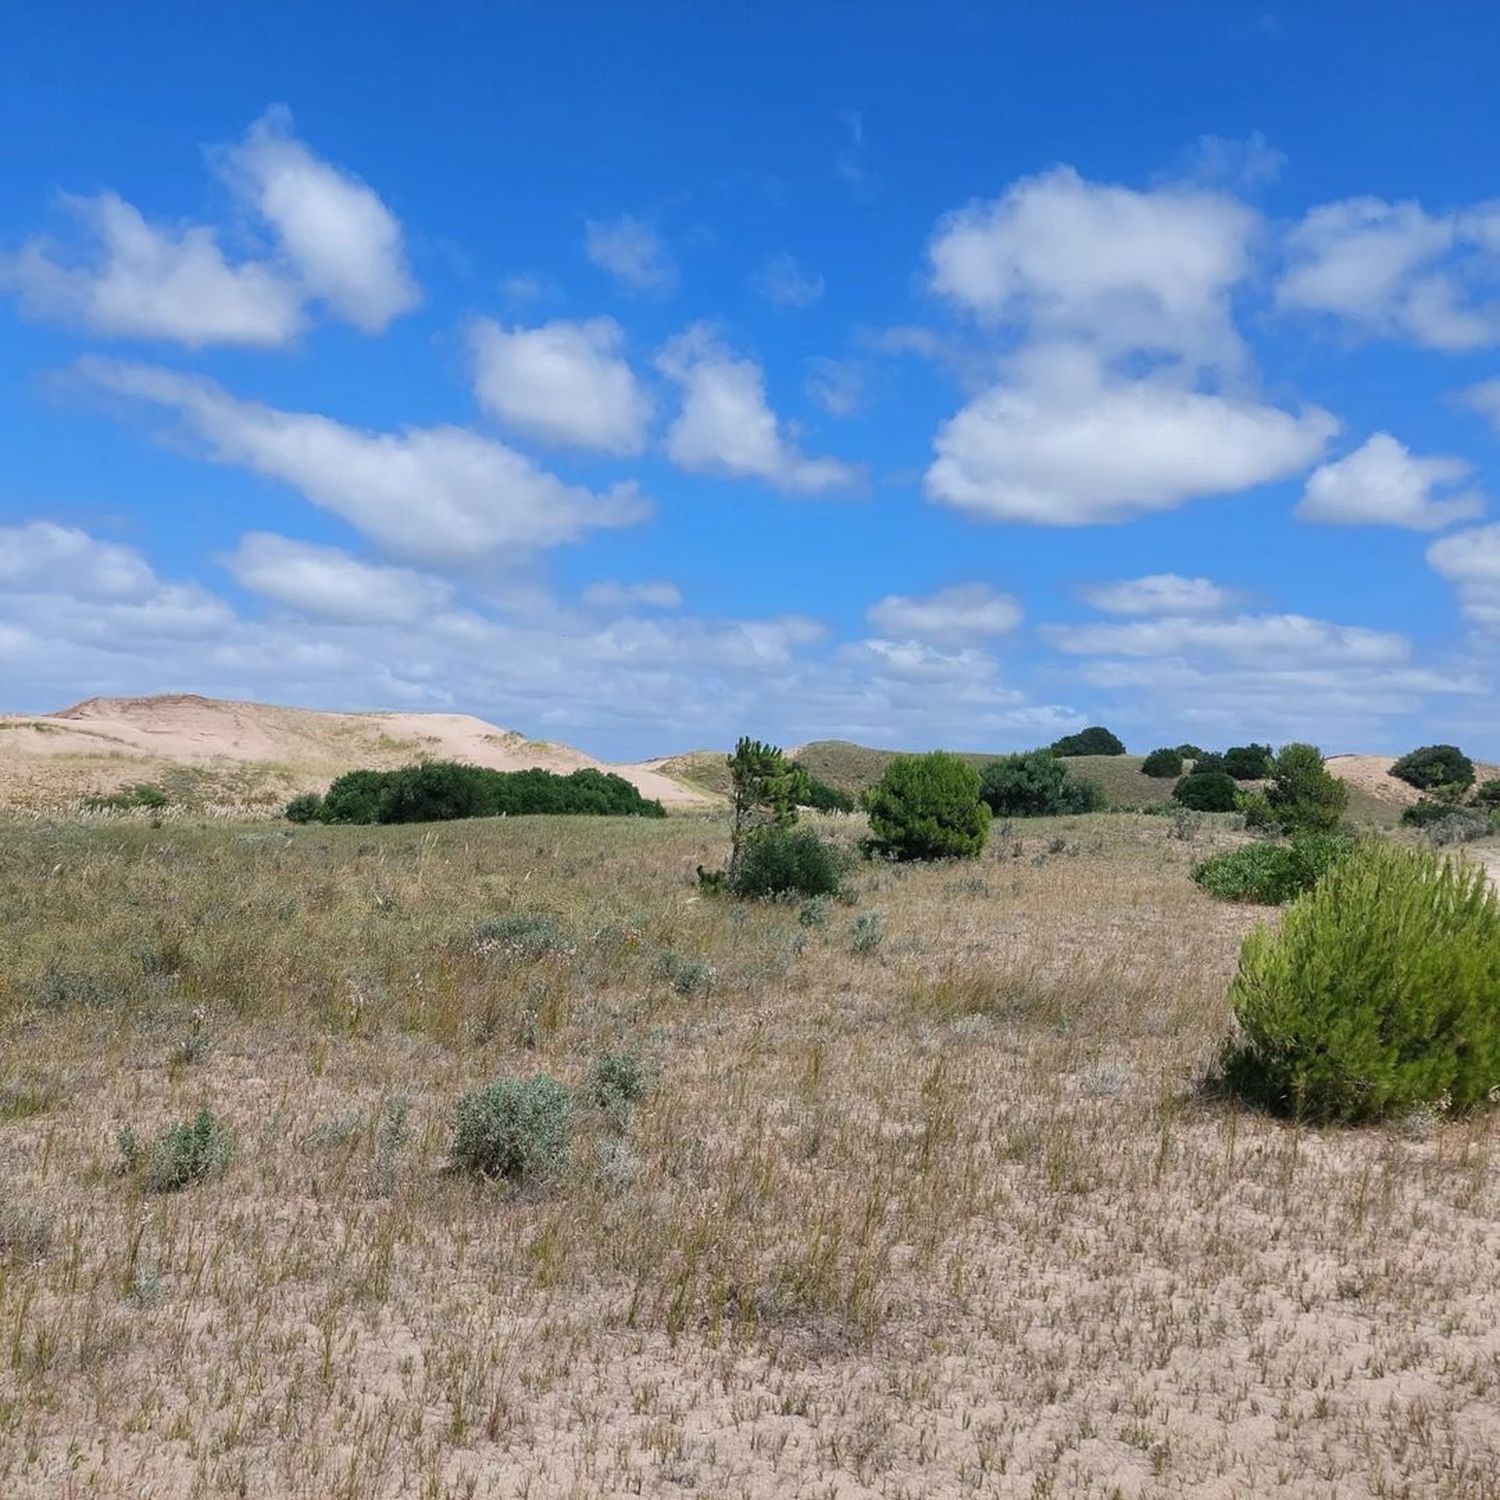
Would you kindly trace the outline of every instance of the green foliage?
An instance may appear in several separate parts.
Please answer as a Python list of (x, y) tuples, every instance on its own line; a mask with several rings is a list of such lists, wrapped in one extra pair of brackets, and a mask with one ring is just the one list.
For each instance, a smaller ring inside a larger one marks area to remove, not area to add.
[(1294, 743), (1286, 746), (1274, 757), (1265, 795), (1275, 825), (1289, 833), (1306, 830), (1328, 830), (1338, 826), (1348, 805), (1348, 785), (1327, 771), (1321, 752), (1314, 745)]
[(1173, 792), (1174, 799), (1185, 807), (1202, 812), (1225, 812), (1235, 810), (1237, 786), (1233, 778), (1221, 770), (1196, 771), (1178, 780)]
[(1183, 772), (1184, 756), (1179, 750), (1172, 748), (1161, 748), (1151, 752), (1144, 758), (1141, 768), (1144, 775), (1159, 779), (1167, 779), (1179, 777)]
[(1048, 749), (1000, 757), (986, 766), (981, 776), (980, 795), (995, 816), (1036, 816), (1100, 811), (1105, 805), (1104, 794), (1097, 784), (1075, 775), (1065, 760)]
[(884, 938), (883, 918), (878, 911), (862, 912), (850, 925), (850, 947), (856, 953), (871, 953), (880, 946)]
[(1290, 907), (1278, 931), (1260, 927), (1246, 937), (1231, 997), (1241, 1032), (1227, 1045), (1223, 1068), (1227, 1080), (1245, 1096), (1265, 1106), (1300, 1117), (1329, 1122), (1374, 1120), (1423, 1106), (1468, 1108), (1485, 1102), (1500, 1083), (1500, 904), (1481, 870), (1427, 851), (1378, 842), (1363, 846), (1358, 858), (1337, 860), (1318, 884)]
[(191, 1121), (180, 1122), (167, 1128), (149, 1148), (142, 1146), (133, 1131), (127, 1128), (120, 1131), (117, 1140), (125, 1171), (140, 1173), (142, 1186), (146, 1191), (158, 1193), (174, 1192), (223, 1172), (232, 1160), (234, 1149), (233, 1135), (205, 1108)]
[(284, 816), (289, 821), (300, 824), (322, 820), (323, 798), (315, 793), (305, 793), (292, 798), (287, 804), (284, 810)]
[(1454, 745), (1438, 744), (1419, 748), (1398, 759), (1391, 768), (1392, 775), (1423, 791), (1447, 792), (1456, 797), (1474, 784), (1475, 770), (1472, 760)]
[(924, 755), (901, 755), (892, 760), (868, 800), (872, 851), (897, 859), (916, 860), (975, 856), (982, 850), (990, 821), (990, 810), (980, 797), (980, 776), (976, 769), (958, 756), (936, 750)]
[(487, 816), (540, 814), (666, 817), (661, 803), (644, 798), (633, 784), (617, 775), (586, 767), (564, 776), (538, 768), (506, 772), (454, 762), (427, 761), (393, 771), (356, 770), (337, 777), (314, 812), (303, 797), (288, 805), (287, 816), (301, 822), (304, 810), (324, 823), (412, 823)]
[(618, 1119), (626, 1117), (636, 1102), (646, 1094), (649, 1084), (648, 1072), (636, 1051), (606, 1051), (595, 1057), (588, 1078), (580, 1092), (584, 1104), (603, 1111)]
[(801, 804), (816, 811), (842, 813), (852, 813), (856, 808), (855, 799), (847, 793), (805, 772), (806, 787)]
[(1191, 743), (1185, 743), (1175, 747), (1178, 754), (1186, 761), (1196, 761), (1207, 753), (1200, 747)]
[(568, 1089), (545, 1073), (526, 1079), (505, 1078), (462, 1095), (458, 1103), (450, 1161), (452, 1169), (469, 1175), (505, 1179), (518, 1187), (557, 1176), (567, 1164), (572, 1121), (572, 1098)]
[(1311, 888), (1333, 863), (1351, 850), (1353, 841), (1339, 834), (1305, 833), (1288, 844), (1257, 842), (1208, 858), (1194, 867), (1191, 877), (1211, 895), (1221, 900), (1266, 905), (1282, 905)]
[(1224, 753), (1222, 769), (1237, 781), (1261, 781), (1269, 774), (1273, 759), (1271, 745), (1252, 743), (1250, 745), (1232, 747)]
[(1060, 738), (1050, 746), (1052, 753), (1059, 756), (1122, 755), (1126, 753), (1126, 747), (1118, 737), (1103, 726), (1092, 726), (1080, 732)]
[(1489, 779), (1477, 785), (1472, 796), (1472, 801), (1475, 806), (1490, 809), (1500, 809), (1500, 779)]
[(169, 805), (170, 797), (162, 787), (149, 783), (135, 783), (123, 787), (115, 793), (86, 797), (83, 805), (91, 810), (102, 811), (159, 810)]
[(1400, 821), (1405, 826), (1420, 828), (1425, 828), (1450, 816), (1455, 811), (1452, 803), (1428, 798), (1424, 798), (1403, 808)]
[(788, 828), (797, 821), (797, 807), (811, 796), (807, 772), (787, 759), (779, 747), (741, 736), (727, 762), (731, 783), (732, 822), (728, 885), (735, 889), (738, 866), (749, 840), (767, 828)]
[(834, 895), (839, 891), (852, 863), (844, 850), (819, 836), (813, 829), (768, 827), (758, 830), (742, 844), (739, 860), (730, 874), (730, 889), (738, 896), (753, 898), (797, 894), (810, 897)]
[(1202, 751), (1192, 759), (1193, 773), (1225, 772), (1225, 757), (1217, 752)]

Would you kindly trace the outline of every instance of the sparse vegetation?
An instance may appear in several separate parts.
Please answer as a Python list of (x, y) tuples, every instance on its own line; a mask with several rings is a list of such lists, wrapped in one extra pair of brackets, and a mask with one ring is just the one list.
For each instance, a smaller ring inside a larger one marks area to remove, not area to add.
[(921, 860), (974, 857), (983, 849), (990, 819), (990, 810), (981, 799), (981, 778), (973, 766), (950, 753), (935, 751), (921, 756), (897, 756), (871, 794), (868, 803), (872, 851), (896, 860)]
[(1317, 1121), (1358, 1122), (1392, 1117), (1423, 1106), (1460, 1111), (1486, 1103), (1500, 1084), (1500, 906), (1482, 871), (1429, 852), (1373, 842), (1355, 859), (1336, 861), (1317, 885), (1290, 908), (1279, 930), (1257, 929), (1246, 938), (1231, 996), (1240, 1030), (1225, 1053), (1225, 1077), (1251, 1100), (1281, 1112)]
[(134, 1131), (128, 1127), (119, 1131), (118, 1142), (122, 1163), (126, 1171), (139, 1176), (143, 1189), (154, 1194), (175, 1192), (223, 1172), (234, 1157), (234, 1142), (231, 1132), (205, 1107), (193, 1119), (170, 1126), (148, 1147), (141, 1144)]
[(153, 783), (132, 783), (113, 793), (90, 796), (84, 799), (84, 806), (93, 811), (156, 811), (169, 806), (171, 799), (165, 789)]

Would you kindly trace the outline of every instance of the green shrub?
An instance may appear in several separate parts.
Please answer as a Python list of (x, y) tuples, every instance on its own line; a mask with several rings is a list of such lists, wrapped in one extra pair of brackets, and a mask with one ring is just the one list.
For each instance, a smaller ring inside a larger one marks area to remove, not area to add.
[(736, 895), (752, 898), (799, 894), (806, 897), (836, 894), (840, 889), (852, 863), (844, 850), (819, 836), (815, 829), (771, 826), (758, 830), (743, 843), (737, 864), (731, 874), (730, 888)]
[(233, 1135), (205, 1108), (191, 1121), (180, 1122), (166, 1129), (149, 1148), (141, 1146), (132, 1130), (127, 1128), (119, 1133), (118, 1142), (125, 1169), (141, 1173), (142, 1186), (146, 1191), (160, 1193), (174, 1192), (223, 1172), (232, 1160), (234, 1150)]
[(980, 773), (962, 757), (936, 750), (924, 755), (903, 755), (893, 758), (868, 799), (872, 851), (901, 861), (976, 856), (983, 848), (990, 818), (989, 808), (980, 798)]
[(1192, 769), (1194, 773), (1225, 772), (1225, 757), (1221, 754), (1216, 752), (1202, 751), (1196, 756), (1192, 758)]
[(1490, 816), (1478, 810), (1450, 807), (1444, 817), (1428, 825), (1424, 831), (1426, 839), (1436, 847), (1467, 842), (1486, 837), (1495, 830)]
[(584, 1103), (618, 1118), (625, 1117), (636, 1102), (646, 1094), (649, 1083), (647, 1072), (638, 1054), (632, 1051), (602, 1052), (594, 1059), (589, 1076), (581, 1092)]
[(125, 786), (115, 793), (91, 796), (84, 799), (84, 805), (91, 810), (108, 811), (159, 810), (169, 805), (170, 799), (166, 791), (159, 786), (149, 783), (137, 783)]
[(487, 1178), (505, 1178), (517, 1187), (557, 1176), (567, 1165), (572, 1119), (572, 1099), (568, 1089), (545, 1073), (526, 1079), (506, 1078), (464, 1094), (458, 1102), (450, 1162), (455, 1171)]
[(1105, 756), (1125, 755), (1126, 751), (1124, 743), (1112, 732), (1101, 726), (1092, 726), (1080, 732), (1062, 737), (1053, 743), (1050, 748), (1053, 754), (1067, 757), (1100, 755)]
[(1141, 768), (1143, 774), (1156, 779), (1172, 779), (1180, 776), (1183, 770), (1184, 758), (1179, 750), (1172, 748), (1161, 748), (1151, 752), (1144, 758)]
[(1488, 779), (1477, 786), (1473, 792), (1472, 801), (1475, 806), (1484, 808), (1500, 810), (1500, 779)]
[(1184, 761), (1196, 761), (1207, 753), (1200, 747), (1191, 743), (1184, 743), (1174, 748)]
[(1463, 1109), (1483, 1103), (1500, 1083), (1500, 904), (1481, 870), (1427, 851), (1378, 842), (1362, 847), (1359, 857), (1336, 861), (1318, 884), (1290, 906), (1278, 931), (1259, 927), (1245, 939), (1231, 997), (1240, 1030), (1224, 1050), (1225, 1079), (1250, 1100), (1282, 1112), (1318, 1121), (1368, 1121), (1426, 1106)]
[(1348, 785), (1329, 772), (1317, 747), (1302, 743), (1293, 743), (1286, 746), (1275, 756), (1265, 794), (1274, 822), (1285, 832), (1333, 829), (1341, 821), (1348, 803)]
[(802, 805), (817, 811), (841, 813), (852, 813), (857, 809), (854, 797), (805, 772), (806, 784), (801, 801)]
[(1106, 801), (1103, 791), (1095, 782), (1076, 776), (1065, 760), (1048, 749), (1002, 757), (987, 764), (981, 774), (980, 795), (993, 814), (1004, 817), (1055, 815), (1103, 810)]
[(1224, 754), (1222, 768), (1237, 781), (1260, 781), (1269, 774), (1273, 759), (1272, 746), (1253, 743), (1247, 746), (1230, 747)]
[(1449, 802), (1425, 798), (1403, 808), (1401, 815), (1401, 823), (1407, 827), (1425, 828), (1450, 816), (1454, 811), (1454, 805)]
[(322, 820), (323, 798), (315, 793), (305, 793), (292, 798), (287, 804), (284, 810), (285, 819), (294, 823), (307, 823)]
[(1220, 812), (1233, 811), (1236, 806), (1237, 787), (1233, 778), (1223, 771), (1196, 771), (1178, 780), (1173, 792), (1173, 798), (1185, 807), (1202, 812)]
[(1438, 744), (1419, 748), (1399, 758), (1390, 769), (1392, 775), (1423, 791), (1451, 790), (1457, 796), (1474, 784), (1475, 772), (1472, 760), (1454, 745)]
[(1352, 840), (1336, 834), (1310, 833), (1299, 836), (1289, 844), (1255, 843), (1208, 858), (1194, 867), (1191, 877), (1209, 894), (1221, 900), (1267, 905), (1282, 905), (1311, 888), (1333, 863), (1352, 848)]

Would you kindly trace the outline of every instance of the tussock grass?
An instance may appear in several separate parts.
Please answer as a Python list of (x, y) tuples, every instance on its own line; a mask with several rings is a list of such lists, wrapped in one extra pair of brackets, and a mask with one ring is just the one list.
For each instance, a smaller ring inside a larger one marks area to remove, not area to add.
[[(0, 977), (0, 1241), (0, 1493), (389, 1497), (660, 1495), (1484, 1495), (1500, 1493), (1495, 1127), (1484, 1117), (1403, 1129), (1318, 1133), (1202, 1096), (1198, 1084), (1223, 1040), (1240, 938), (1279, 914), (1213, 902), (1188, 877), (1192, 864), (1238, 837), (1212, 823), (1174, 840), (1167, 819), (1102, 815), (998, 830), (977, 866), (860, 866), (851, 908), (804, 924), (799, 905), (701, 898), (693, 870), (723, 855), (726, 822), (706, 815), (654, 823), (532, 819), (424, 828), (278, 830), (232, 823), (13, 820), (0, 827), (0, 901), (8, 947)], [(547, 1074), (579, 1093), (567, 1168), (535, 1192), (447, 1171), (459, 1098), (497, 1080)], [(131, 1124), (145, 1141), (204, 1109), (235, 1127), (235, 1158), (182, 1193), (147, 1195), (114, 1171), (114, 1131)], [(856, 952), (850, 924), (877, 913), (880, 941)], [(173, 1049), (200, 1029), (214, 1044), (185, 1067)], [(649, 1058), (650, 1089), (638, 1091), (619, 1058)], [(628, 1108), (600, 1099), (627, 1081)]]

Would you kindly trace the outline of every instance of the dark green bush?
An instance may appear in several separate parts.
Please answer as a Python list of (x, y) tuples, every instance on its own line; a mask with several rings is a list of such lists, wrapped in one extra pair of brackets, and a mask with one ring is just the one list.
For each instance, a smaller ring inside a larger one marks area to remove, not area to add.
[(322, 820), (323, 799), (317, 793), (305, 793), (292, 798), (287, 804), (284, 810), (285, 818), (294, 823), (307, 823)]
[(459, 1100), (450, 1161), (453, 1170), (476, 1176), (507, 1179), (517, 1187), (557, 1176), (567, 1165), (572, 1121), (572, 1097), (568, 1089), (545, 1073), (526, 1079), (506, 1078), (464, 1094)]
[(806, 784), (802, 805), (817, 811), (843, 813), (852, 813), (857, 807), (852, 796), (805, 772)]
[(159, 786), (149, 783), (135, 783), (123, 787), (115, 793), (91, 796), (84, 799), (84, 804), (88, 809), (108, 811), (159, 810), (169, 805), (170, 799), (166, 791)]
[(644, 798), (634, 784), (615, 774), (587, 767), (564, 776), (537, 768), (507, 772), (453, 762), (429, 761), (391, 771), (356, 770), (335, 779), (316, 814), (320, 821), (335, 823), (396, 823), (438, 821), (481, 816), (547, 814), (666, 817), (661, 803)]
[(980, 796), (995, 816), (1037, 816), (1102, 811), (1106, 798), (1098, 784), (1075, 775), (1065, 760), (1048, 749), (1000, 757), (984, 766), (980, 781)]
[(1181, 776), (1183, 769), (1184, 757), (1179, 750), (1172, 748), (1162, 748), (1150, 752), (1143, 760), (1141, 770), (1147, 776), (1159, 779), (1171, 779)]
[(1456, 796), (1474, 785), (1475, 771), (1472, 760), (1454, 745), (1439, 744), (1419, 748), (1399, 758), (1390, 769), (1392, 775), (1423, 791), (1450, 790)]
[(836, 895), (852, 863), (846, 851), (820, 837), (814, 829), (767, 827), (756, 832), (745, 843), (729, 884), (735, 895), (752, 898), (796, 894), (804, 896)]
[(126, 1171), (141, 1172), (141, 1184), (146, 1191), (161, 1193), (174, 1192), (224, 1171), (232, 1160), (234, 1147), (232, 1134), (205, 1108), (191, 1121), (180, 1122), (166, 1129), (149, 1148), (141, 1146), (134, 1132), (127, 1128), (118, 1133), (118, 1144)]
[(1184, 807), (1203, 812), (1226, 812), (1235, 810), (1237, 786), (1233, 778), (1223, 771), (1195, 771), (1177, 781), (1172, 797)]
[(1347, 806), (1349, 793), (1348, 785), (1329, 772), (1317, 747), (1303, 743), (1294, 743), (1283, 747), (1273, 760), (1265, 797), (1276, 826), (1289, 833), (1307, 830), (1329, 830), (1339, 825)]
[(1176, 747), (1177, 753), (1186, 761), (1195, 761), (1205, 755), (1205, 751), (1200, 747), (1191, 743), (1185, 743)]
[(1259, 781), (1269, 775), (1273, 759), (1272, 746), (1252, 743), (1246, 746), (1231, 747), (1223, 754), (1223, 769), (1237, 781)]
[(1472, 801), (1474, 805), (1483, 808), (1500, 810), (1500, 779), (1488, 779), (1477, 786), (1473, 792)]
[(1217, 752), (1202, 751), (1197, 756), (1192, 758), (1192, 769), (1194, 773), (1225, 772), (1225, 757)]
[(989, 807), (980, 799), (980, 777), (978, 771), (960, 756), (938, 750), (924, 755), (895, 756), (868, 797), (872, 852), (903, 861), (976, 856), (983, 848), (990, 819)]
[(1053, 743), (1050, 748), (1053, 754), (1068, 757), (1101, 755), (1106, 756), (1124, 755), (1127, 751), (1124, 743), (1113, 733), (1103, 726), (1092, 726), (1080, 732), (1062, 737)]
[(1425, 828), (1446, 818), (1454, 812), (1454, 805), (1449, 802), (1425, 798), (1405, 807), (1401, 814), (1401, 823), (1407, 827)]
[(1240, 1030), (1225, 1048), (1224, 1071), (1227, 1081), (1249, 1099), (1277, 1111), (1318, 1121), (1354, 1122), (1378, 1119), (1423, 1105), (1464, 1109), (1487, 1102), (1500, 1081), (1500, 903), (1482, 871), (1431, 852), (1377, 841), (1362, 847), (1358, 857), (1335, 861), (1321, 881), (1289, 908), (1279, 929), (1257, 928), (1245, 940), (1231, 997)]
[(1351, 839), (1336, 834), (1310, 833), (1297, 836), (1290, 844), (1255, 843), (1205, 859), (1192, 869), (1192, 878), (1211, 895), (1221, 900), (1267, 905), (1282, 905), (1311, 888), (1337, 858), (1344, 856), (1354, 846)]

